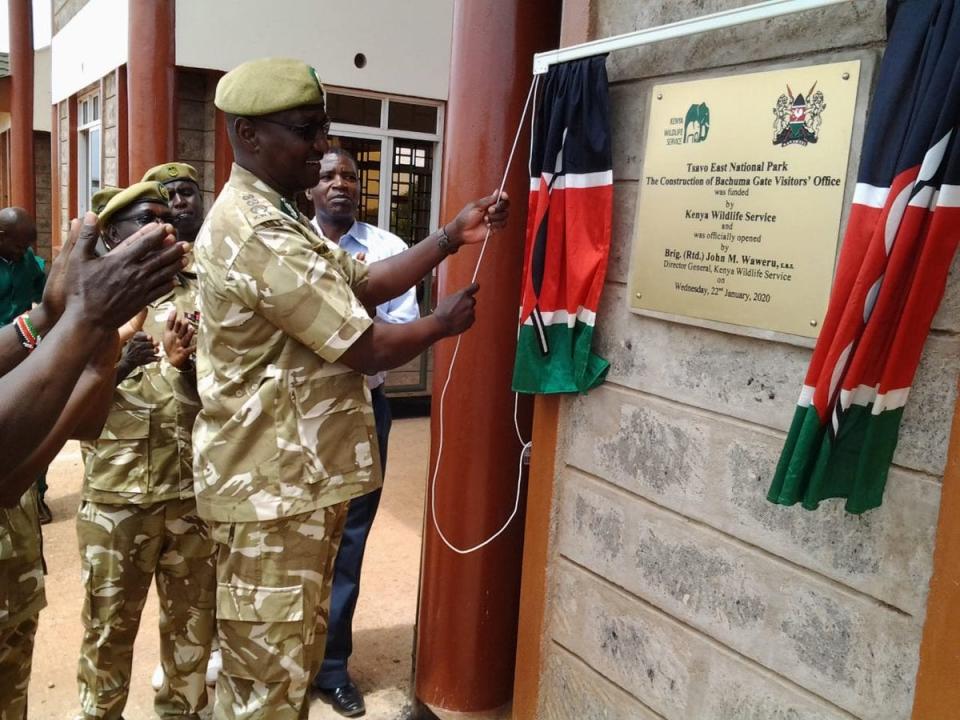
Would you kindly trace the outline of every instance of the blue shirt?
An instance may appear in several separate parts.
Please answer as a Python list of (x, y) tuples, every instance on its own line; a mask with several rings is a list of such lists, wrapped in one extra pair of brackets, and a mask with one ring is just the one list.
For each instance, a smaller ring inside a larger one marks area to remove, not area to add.
[[(369, 264), (391, 257), (408, 249), (406, 243), (395, 234), (367, 223), (355, 221), (348, 231), (341, 237), (338, 243), (340, 247), (354, 256), (362, 252), (366, 254), (365, 262)], [(415, 288), (411, 288), (395, 298), (383, 303), (377, 307), (377, 317), (384, 322), (396, 324), (412, 322), (420, 317)], [(384, 382), (385, 373), (381, 372), (374, 376), (369, 376), (370, 388), (376, 388)], [(318, 222), (315, 218), (311, 221), (318, 233), (323, 234)]]

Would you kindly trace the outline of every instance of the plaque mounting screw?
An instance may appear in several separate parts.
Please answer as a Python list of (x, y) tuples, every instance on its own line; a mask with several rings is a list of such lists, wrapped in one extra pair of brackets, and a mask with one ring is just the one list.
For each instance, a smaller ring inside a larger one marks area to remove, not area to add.
[(663, 98), (663, 96), (662, 92), (658, 92), (656, 96), (658, 100)]
[(815, 327), (818, 325), (818, 321), (816, 320), (810, 320), (809, 323), (811, 327)]
[(845, 80), (849, 80), (850, 77), (850, 73), (849, 72), (846, 72), (842, 73), (842, 79)]
[(641, 299), (642, 297), (642, 293), (638, 292), (637, 291), (636, 296), (637, 299)]

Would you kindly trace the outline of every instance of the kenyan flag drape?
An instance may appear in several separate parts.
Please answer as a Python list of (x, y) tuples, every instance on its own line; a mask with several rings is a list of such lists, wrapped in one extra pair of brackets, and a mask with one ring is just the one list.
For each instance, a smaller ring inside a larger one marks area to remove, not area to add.
[(909, 0), (891, 5), (890, 32), (869, 115), (856, 190), (826, 316), (768, 498), (773, 502), (788, 505), (800, 501), (805, 508), (815, 509), (821, 499), (846, 497), (846, 510), (857, 514), (880, 505), (903, 411), (929, 328), (944, 290), (947, 275), (960, 235), (960, 145), (956, 137), (960, 114), (960, 0)]
[(512, 389), (526, 393), (584, 392), (604, 381), (609, 364), (591, 351), (593, 328), (607, 263), (611, 232), (612, 182), (608, 88), (604, 56), (554, 66), (548, 72), (535, 108), (531, 158), (531, 179), (519, 334)]

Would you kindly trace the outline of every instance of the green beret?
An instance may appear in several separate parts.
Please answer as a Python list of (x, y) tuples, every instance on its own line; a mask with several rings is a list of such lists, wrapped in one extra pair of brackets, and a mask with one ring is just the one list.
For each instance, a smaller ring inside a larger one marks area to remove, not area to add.
[(324, 89), (315, 69), (300, 60), (277, 58), (264, 58), (243, 63), (226, 74), (218, 81), (214, 100), (216, 107), (228, 114), (247, 116), (260, 116), (306, 105), (321, 105), (325, 103)]
[(151, 181), (137, 183), (119, 192), (110, 199), (99, 215), (99, 221), (101, 229), (109, 224), (115, 214), (133, 204), (140, 202), (152, 201), (165, 205), (169, 204), (169, 194), (161, 183)]
[(94, 193), (91, 199), (91, 208), (93, 212), (99, 214), (104, 208), (109, 200), (116, 195), (121, 192), (122, 188), (106, 186)]
[(150, 181), (159, 182), (163, 184), (176, 181), (188, 180), (193, 182), (199, 186), (199, 178), (197, 170), (192, 166), (188, 164), (180, 162), (173, 162), (156, 166), (147, 171), (140, 182), (146, 182)]

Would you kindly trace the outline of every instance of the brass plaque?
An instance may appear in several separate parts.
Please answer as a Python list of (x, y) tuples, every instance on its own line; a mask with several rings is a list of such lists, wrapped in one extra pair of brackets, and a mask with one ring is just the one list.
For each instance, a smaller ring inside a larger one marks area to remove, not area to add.
[(827, 306), (836, 254), (860, 68), (859, 60), (657, 86), (653, 88), (630, 271), (630, 308), (694, 317), (815, 338)]

